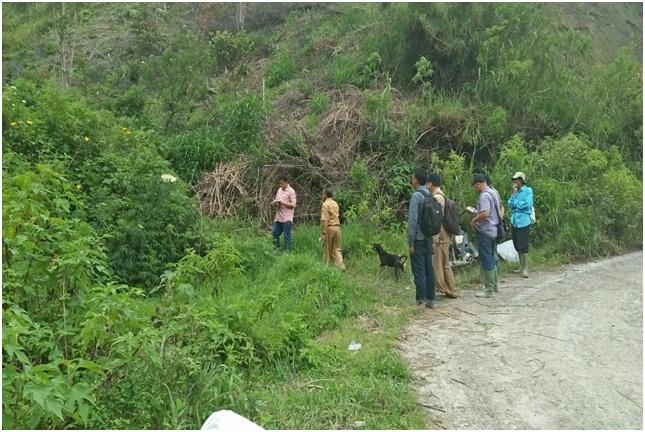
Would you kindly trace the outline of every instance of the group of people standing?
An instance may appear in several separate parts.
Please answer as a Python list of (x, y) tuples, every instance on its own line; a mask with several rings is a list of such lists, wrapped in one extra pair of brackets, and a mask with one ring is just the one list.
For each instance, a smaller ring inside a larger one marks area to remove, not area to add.
[[(435, 307), (437, 290), (448, 298), (458, 298), (454, 275), (451, 268), (449, 251), (453, 238), (444, 225), (433, 238), (427, 238), (421, 227), (421, 219), (425, 201), (430, 195), (445, 209), (446, 197), (441, 188), (442, 180), (438, 173), (428, 173), (424, 168), (417, 168), (412, 177), (411, 183), (414, 190), (410, 199), (408, 213), (408, 249), (416, 291), (416, 303), (431, 308)], [(477, 233), (478, 254), (484, 278), (484, 288), (476, 295), (480, 297), (492, 297), (498, 290), (498, 276), (496, 252), (499, 225), (503, 223), (505, 212), (499, 192), (493, 187), (488, 176), (484, 174), (474, 174), (472, 185), (479, 196), (475, 214), (469, 226)], [(526, 183), (526, 174), (517, 171), (512, 177), (511, 195), (507, 202), (511, 213), (510, 219), (513, 244), (519, 255), (520, 267), (515, 271), (528, 278), (528, 256), (530, 227), (533, 221), (533, 191)], [(340, 209), (330, 189), (325, 189), (322, 196), (321, 217), (321, 239), (323, 247), (323, 258), (326, 264), (334, 263), (340, 270), (345, 270), (341, 249)], [(280, 249), (280, 237), (284, 233), (285, 249), (291, 251), (291, 233), (296, 202), (296, 193), (290, 185), (287, 177), (281, 177), (279, 188), (272, 203), (276, 208), (272, 230), (275, 248)]]
[[(435, 173), (428, 174), (423, 168), (417, 168), (414, 173), (411, 181), (414, 191), (410, 200), (408, 215), (408, 244), (416, 292), (416, 303), (434, 309), (436, 302), (436, 290), (450, 298), (457, 298), (457, 294), (449, 258), (449, 248), (453, 238), (442, 225), (439, 234), (430, 239), (426, 238), (421, 228), (420, 217), (426, 197), (430, 192), (440, 205), (445, 208), (446, 199), (441, 187), (441, 177)], [(477, 234), (477, 242), (479, 258), (484, 278), (483, 289), (475, 295), (479, 297), (492, 297), (498, 290), (498, 274), (496, 254), (496, 245), (498, 241), (498, 229), (505, 216), (500, 194), (492, 185), (486, 174), (474, 174), (472, 185), (479, 196), (474, 217), (469, 225)], [(514, 246), (519, 255), (520, 267), (515, 271), (528, 278), (528, 255), (530, 226), (533, 220), (533, 191), (526, 183), (526, 174), (517, 171), (512, 177), (512, 191), (508, 203), (511, 214), (512, 238)]]

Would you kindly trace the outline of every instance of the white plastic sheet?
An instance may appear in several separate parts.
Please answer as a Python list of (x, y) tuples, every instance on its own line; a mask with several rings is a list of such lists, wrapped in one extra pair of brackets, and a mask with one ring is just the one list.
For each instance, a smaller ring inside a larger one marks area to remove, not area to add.
[(512, 239), (497, 245), (497, 252), (500, 257), (504, 260), (508, 262), (519, 262), (519, 256), (513, 245)]
[(201, 430), (222, 431), (253, 432), (264, 431), (264, 429), (244, 417), (239, 415), (232, 411), (228, 410), (221, 410), (212, 413), (203, 425)]

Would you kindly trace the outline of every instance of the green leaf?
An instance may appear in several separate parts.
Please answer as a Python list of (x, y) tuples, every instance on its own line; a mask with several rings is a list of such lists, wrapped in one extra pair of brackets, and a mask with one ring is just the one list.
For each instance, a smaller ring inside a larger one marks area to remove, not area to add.
[(83, 359), (79, 359), (77, 363), (77, 369), (83, 368), (90, 371), (95, 372), (99, 374), (103, 374), (104, 373), (104, 369), (98, 364), (94, 362), (87, 360)]
[(46, 411), (51, 414), (53, 414), (62, 421), (64, 419), (62, 413), (63, 403), (57, 398), (53, 388), (44, 384), (36, 384), (31, 382), (24, 385), (24, 396), (27, 398), (32, 400), (42, 407)]

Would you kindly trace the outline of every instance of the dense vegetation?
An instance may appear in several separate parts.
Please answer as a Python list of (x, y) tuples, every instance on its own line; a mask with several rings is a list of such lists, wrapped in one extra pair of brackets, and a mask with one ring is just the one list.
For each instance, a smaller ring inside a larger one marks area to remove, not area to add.
[[(537, 223), (533, 238), (539, 254), (554, 262), (603, 256), (642, 246), (642, 66), (627, 47), (608, 54), (606, 61), (593, 64), (587, 55), (594, 40), (587, 34), (559, 29), (557, 9), (537, 4), (376, 4), (292, 5), (255, 15), (250, 4), (245, 28), (235, 4), (3, 4), (3, 428), (197, 428), (214, 409), (232, 409), (268, 428), (350, 428), (354, 420), (367, 421), (366, 428), (426, 428), (409, 387), (407, 370), (393, 350), (400, 327), (411, 316), (409, 282), (394, 283), (386, 274), (378, 277), (369, 244), (381, 240), (391, 249), (404, 251), (403, 219), (411, 172), (416, 165), (430, 166), (444, 175), (447, 192), (465, 206), (476, 201), (470, 182), (474, 171), (485, 169), (506, 198), (509, 174), (525, 170), (536, 197)], [(344, 243), (351, 251), (346, 275), (320, 264), (317, 227), (304, 223), (315, 218), (322, 187), (333, 186), (350, 222), (344, 229)], [(293, 255), (274, 254), (266, 227), (278, 175), (287, 171), (300, 199)], [(366, 347), (356, 353), (347, 352), (347, 343), (359, 337)]]

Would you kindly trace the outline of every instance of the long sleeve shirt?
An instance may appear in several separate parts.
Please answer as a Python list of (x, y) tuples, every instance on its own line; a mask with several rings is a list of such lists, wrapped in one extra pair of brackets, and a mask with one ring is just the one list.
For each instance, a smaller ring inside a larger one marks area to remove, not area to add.
[(533, 205), (533, 193), (531, 188), (524, 184), (518, 191), (512, 194), (508, 201), (511, 212), (511, 226), (518, 228), (523, 228), (531, 224), (531, 220), (530, 216)]
[(418, 187), (416, 191), (412, 195), (409, 203), (408, 218), (408, 244), (413, 247), (415, 240), (424, 240), (425, 237), (421, 229), (420, 220), (422, 209), (425, 199), (424, 192), (420, 192), (424, 189), (426, 194), (430, 194), (426, 186), (424, 185)]

